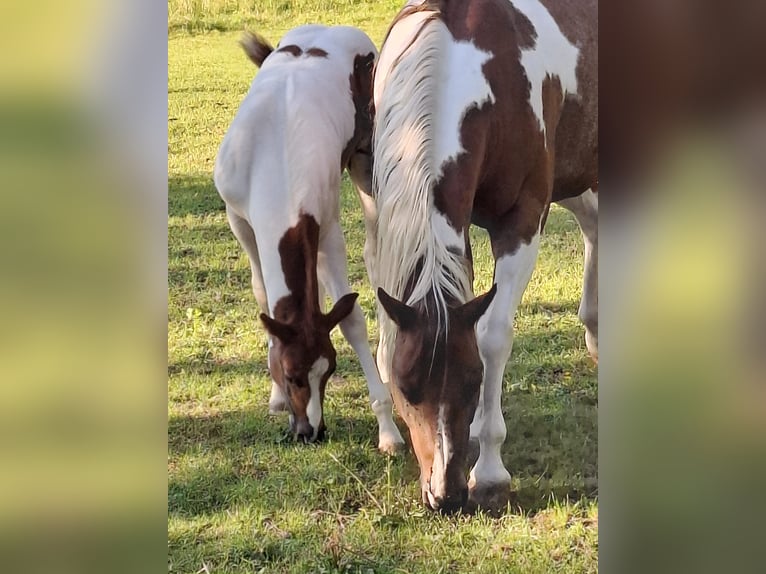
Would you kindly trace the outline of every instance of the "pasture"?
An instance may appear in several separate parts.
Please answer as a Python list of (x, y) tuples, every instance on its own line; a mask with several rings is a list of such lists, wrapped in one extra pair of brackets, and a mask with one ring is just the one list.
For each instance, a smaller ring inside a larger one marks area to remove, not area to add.
[[(294, 572), (516, 572), (520, 573), (589, 572), (597, 571), (597, 371), (588, 357), (577, 313), (582, 277), (582, 240), (573, 216), (554, 206), (543, 239), (538, 264), (517, 315), (513, 357), (506, 371), (503, 404), (509, 431), (502, 456), (513, 477), (514, 501), (504, 516), (439, 516), (422, 508), (415, 459), (410, 452), (386, 458), (375, 450), (377, 432), (359, 362), (337, 329), (332, 337), (338, 353), (338, 369), (328, 384), (325, 414), (329, 438), (317, 445), (297, 445), (286, 433), (286, 415), (269, 416), (267, 407), (270, 385), (266, 359), (267, 344), (251, 289), (248, 260), (228, 228), (223, 204), (211, 183), (216, 150), (256, 71), (237, 44), (245, 24), (275, 42), (286, 30), (305, 22), (353, 24), (364, 29), (378, 46), (401, 1), (308, 0), (286, 1), (169, 0), (168, 411), (168, 570), (175, 573)], [(347, 177), (343, 176), (342, 221), (348, 249), (350, 281), (367, 318), (371, 342), (376, 342), (375, 298), (362, 261), (364, 230), (361, 210)], [(493, 281), (486, 235), (474, 229), (475, 291), (484, 292)]]

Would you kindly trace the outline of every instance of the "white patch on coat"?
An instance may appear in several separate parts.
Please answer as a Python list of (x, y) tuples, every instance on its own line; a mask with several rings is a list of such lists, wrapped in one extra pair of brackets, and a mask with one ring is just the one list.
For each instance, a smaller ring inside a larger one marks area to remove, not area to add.
[(308, 379), (310, 390), (310, 399), (307, 406), (306, 413), (309, 423), (312, 427), (313, 431), (313, 435), (312, 440), (317, 437), (322, 416), (321, 393), (320, 387), (321, 381), (329, 367), (329, 362), (327, 358), (323, 357), (319, 357), (314, 363), (308, 373)]
[(341, 154), (354, 132), (355, 110), (348, 84), (356, 55), (378, 54), (376, 48), (361, 30), (345, 26), (331, 27), (312, 25), (293, 29), (280, 40), (280, 45), (297, 44), (304, 52), (311, 48), (319, 48), (327, 52), (327, 57), (295, 56), (274, 52), (264, 61), (225, 136), (216, 159), (214, 178), (217, 190), (230, 209), (250, 224), (255, 235), (271, 316), (277, 302), (289, 292), (284, 279), (278, 245), (285, 232), (296, 224), (301, 212), (312, 215), (321, 228), (338, 219)]
[(449, 248), (456, 249), (462, 254), (465, 249), (465, 243), (463, 231), (457, 232), (444, 215), (434, 209), (431, 219), (431, 223), (432, 233), (437, 236), (442, 244)]
[(513, 322), (518, 307), (535, 267), (540, 243), (539, 231), (528, 244), (522, 242), (514, 252), (501, 256), (496, 260), (494, 277), (497, 285), (497, 293), (488, 309), (477, 322), (477, 341), (484, 366), (483, 395), (483, 418), (479, 432), (480, 454), (470, 474), (469, 488), (510, 483), (510, 475), (504, 466), (501, 456), (502, 445), (506, 437), (506, 425), (501, 406), (504, 372), (511, 353), (513, 341)]
[(436, 499), (442, 499), (446, 497), (446, 476), (448, 465), (454, 454), (454, 451), (447, 430), (444, 408), (444, 405), (440, 405), (437, 420), (437, 444), (435, 448), (432, 472), (428, 486), (427, 492), (433, 508)]
[(455, 41), (447, 32), (442, 48), (444, 66), (439, 71), (437, 88), (439, 96), (436, 101), (436, 111), (434, 115), (433, 152), (434, 170), (440, 178), (445, 164), (457, 158), (465, 150), (461, 142), (461, 126), (468, 111), (473, 108), (480, 108), (486, 103), (495, 103), (495, 97), (483, 71), (484, 64), (492, 58), (494, 54), (479, 49), (470, 41)]
[(444, 405), (440, 405), (439, 409), (437, 426), (439, 434), (441, 435), (441, 440), (443, 461), (445, 472), (449, 462), (453, 455), (452, 445), (446, 430), (446, 425), (444, 409)]
[(559, 77), (564, 98), (568, 94), (576, 95), (578, 90), (576, 71), (580, 50), (566, 38), (549, 12), (539, 0), (510, 0), (514, 7), (528, 18), (536, 32), (535, 45), (531, 48), (523, 49), (521, 53), (521, 62), (530, 83), (529, 103), (545, 136), (546, 131), (543, 113), (543, 99), (542, 88), (545, 77)]

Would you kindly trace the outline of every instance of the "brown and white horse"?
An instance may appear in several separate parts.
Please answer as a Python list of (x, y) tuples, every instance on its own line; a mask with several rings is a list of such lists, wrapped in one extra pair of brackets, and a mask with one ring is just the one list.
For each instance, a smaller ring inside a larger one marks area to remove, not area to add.
[[(372, 70), (377, 51), (367, 36), (353, 27), (302, 26), (287, 33), (275, 49), (259, 36), (249, 35), (242, 44), (252, 61), (261, 68), (222, 142), (215, 166), (215, 185), (225, 202), (230, 227), (250, 259), (254, 295), (263, 313), (259, 316), (269, 334), (269, 367), (272, 378), (270, 412), (289, 410), (291, 430), (304, 441), (314, 441), (324, 433), (323, 405), (326, 383), (336, 366), (336, 355), (329, 334), (337, 323), (359, 358), (367, 381), (371, 403), (379, 425), (379, 449), (392, 452), (404, 442), (392, 418), (391, 395), (381, 382), (369, 346), (364, 316), (348, 284), (345, 243), (339, 221), (339, 195), (342, 170), (346, 167), (359, 187), (368, 187), (369, 150), (372, 127), (370, 110)], [(328, 314), (322, 312), (325, 289), (335, 303)]]
[[(428, 0), (409, 3), (394, 20), (383, 46), (375, 73), (374, 192), (378, 213), (376, 265), (381, 331), (378, 365), (384, 381), (391, 381), (395, 402), (409, 428), (420, 469), (423, 501), (434, 509), (453, 510), (465, 506), (469, 495), (478, 506), (503, 507), (510, 493), (510, 476), (500, 456), (507, 430), (500, 405), (504, 370), (511, 353), (514, 315), (535, 266), (541, 233), (551, 201), (563, 200), (576, 213), (589, 240), (587, 269), (581, 316), (592, 316), (587, 345), (596, 350), (595, 220), (597, 177), (597, 0)], [(473, 299), (469, 227), (472, 223), (488, 229), (495, 262), (494, 287), (486, 294)], [(467, 483), (465, 467), (470, 435), (479, 439), (480, 454)]]

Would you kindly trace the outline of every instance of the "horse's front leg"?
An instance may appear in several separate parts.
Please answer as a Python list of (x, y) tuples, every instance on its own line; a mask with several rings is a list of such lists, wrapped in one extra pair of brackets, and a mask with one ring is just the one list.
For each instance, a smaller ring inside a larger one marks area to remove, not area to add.
[[(248, 221), (236, 214), (231, 208), (227, 205), (227, 216), (231, 230), (248, 256), (251, 268), (251, 279), (253, 292), (261, 312), (269, 314), (268, 300), (263, 277), (259, 255), (254, 232)], [(269, 401), (269, 411), (271, 415), (287, 410), (287, 399), (282, 390), (272, 377), (272, 383)], [(273, 345), (273, 340), (269, 335), (268, 340), (269, 350)], [(269, 351), (268, 356), (270, 361), (271, 354)]]
[[(377, 259), (376, 255), (377, 245), (377, 209), (373, 198), (365, 191), (363, 187), (357, 186), (357, 190), (364, 213), (366, 235), (364, 249), (364, 259), (370, 283), (374, 291), (379, 285), (376, 272)], [(379, 336), (377, 355), (377, 367), (382, 381), (385, 386), (389, 386), (390, 378), (388, 371), (388, 362), (386, 358), (386, 350), (387, 346), (382, 333)]]
[(514, 244), (513, 238), (503, 237), (492, 237), (492, 247), (496, 256), (495, 267), (495, 282), (498, 288), (497, 294), (488, 310), (480, 319), (477, 326), (478, 345), (484, 366), (481, 418), (472, 425), (472, 434), (478, 431), (479, 447), (479, 457), (471, 471), (468, 487), (470, 500), (482, 508), (500, 511), (509, 501), (511, 478), (502, 461), (501, 448), (506, 436), (506, 426), (501, 407), (504, 369), (511, 354), (513, 339), (513, 321), (516, 310), (534, 269), (539, 248), (540, 236), (538, 231), (528, 243), (521, 242), (510, 252), (503, 252), (503, 245)]
[[(404, 443), (400, 433), (393, 420), (392, 411), (392, 399), (388, 390), (382, 383), (370, 350), (365, 319), (360, 306), (356, 303), (353, 310), (340, 324), (341, 331), (359, 358), (367, 383), (371, 406), (378, 422), (379, 430), (379, 439), (378, 448), (383, 452), (391, 453), (399, 450)], [(351, 291), (347, 279), (346, 253), (345, 244), (340, 226), (336, 222), (324, 235), (320, 243), (318, 258), (318, 269), (319, 277), (334, 302)]]

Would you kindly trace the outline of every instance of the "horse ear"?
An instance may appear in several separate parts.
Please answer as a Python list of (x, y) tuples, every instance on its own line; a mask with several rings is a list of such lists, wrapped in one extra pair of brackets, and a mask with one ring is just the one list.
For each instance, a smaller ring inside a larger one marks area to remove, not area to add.
[(458, 307), (451, 310), (451, 315), (453, 320), (458, 321), (464, 325), (473, 327), (484, 313), (485, 313), (495, 297), (497, 290), (497, 284), (493, 284), (492, 288), (486, 293)]
[(331, 331), (338, 323), (344, 319), (353, 311), (354, 305), (358, 296), (358, 293), (349, 293), (340, 298), (335, 304), (329, 313), (324, 316), (329, 331)]
[(263, 313), (260, 315), (260, 319), (269, 334), (277, 338), (284, 344), (289, 344), (297, 335), (296, 330), (288, 324), (280, 322)]
[(389, 316), (400, 329), (405, 330), (411, 329), (417, 324), (418, 316), (417, 310), (399, 301), (392, 297), (381, 288), (377, 290), (378, 298), (383, 308)]

